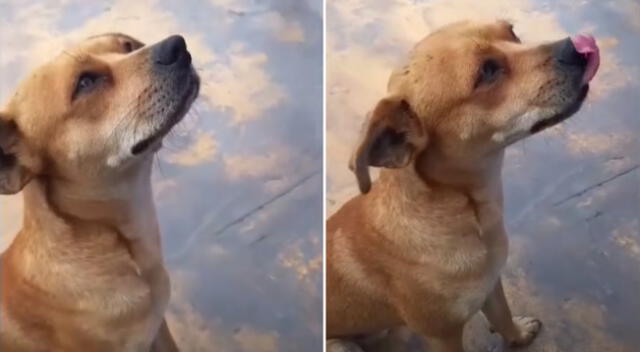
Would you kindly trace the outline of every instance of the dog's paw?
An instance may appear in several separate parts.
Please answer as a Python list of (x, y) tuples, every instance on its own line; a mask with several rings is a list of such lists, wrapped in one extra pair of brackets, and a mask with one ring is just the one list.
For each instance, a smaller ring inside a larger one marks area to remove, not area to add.
[(333, 339), (327, 341), (326, 350), (328, 352), (365, 352), (358, 345), (353, 342), (347, 340)]
[(530, 317), (526, 317), (518, 316), (513, 318), (513, 322), (518, 330), (518, 336), (508, 341), (511, 346), (522, 346), (530, 344), (537, 335), (542, 328), (542, 324), (540, 320)]

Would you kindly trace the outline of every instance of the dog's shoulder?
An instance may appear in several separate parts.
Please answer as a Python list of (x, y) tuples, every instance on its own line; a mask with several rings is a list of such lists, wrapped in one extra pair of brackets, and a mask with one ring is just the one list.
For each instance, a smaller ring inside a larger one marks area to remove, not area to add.
[(352, 232), (351, 229), (362, 229), (367, 226), (365, 209), (366, 205), (366, 195), (361, 194), (354, 197), (349, 200), (334, 214), (328, 218), (326, 231), (328, 237), (334, 236), (339, 231), (342, 233), (348, 233)]

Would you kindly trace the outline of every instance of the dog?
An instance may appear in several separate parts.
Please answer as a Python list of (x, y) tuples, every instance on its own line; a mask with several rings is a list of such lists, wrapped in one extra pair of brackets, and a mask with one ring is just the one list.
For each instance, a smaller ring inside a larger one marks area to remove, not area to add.
[(161, 147), (163, 138), (185, 115), (198, 94), (200, 82), (184, 39), (180, 36), (171, 36), (149, 47), (125, 34), (105, 34), (89, 38), (38, 68), (20, 85), (6, 107), (0, 111), (0, 193), (5, 194), (23, 193), (24, 215), (22, 228), (1, 258), (0, 350), (20, 352), (52, 351), (69, 352), (82, 351), (103, 352), (179, 351), (163, 317), (170, 297), (169, 277), (163, 263), (160, 233), (153, 201), (150, 177), (154, 155)]
[[(379, 101), (365, 122), (360, 140), (350, 161), (350, 167), (355, 173), (361, 194), (351, 199), (327, 220), (326, 313), (329, 351), (361, 351), (356, 338), (404, 325), (424, 337), (434, 352), (463, 352), (462, 334), (465, 324), (477, 311), (482, 311), (492, 327), (511, 345), (528, 345), (541, 330), (541, 321), (532, 317), (512, 317), (500, 278), (507, 256), (508, 244), (503, 218), (503, 201), (501, 177), (504, 149), (511, 144), (566, 119), (579, 110), (599, 65), (599, 52), (594, 38), (579, 36), (539, 45), (524, 45), (515, 34), (512, 25), (504, 20), (487, 23), (465, 21), (449, 25), (427, 36), (414, 47), (404, 65), (393, 71), (388, 82), (388, 95)], [(371, 166), (383, 168), (373, 184), (367, 169)]]

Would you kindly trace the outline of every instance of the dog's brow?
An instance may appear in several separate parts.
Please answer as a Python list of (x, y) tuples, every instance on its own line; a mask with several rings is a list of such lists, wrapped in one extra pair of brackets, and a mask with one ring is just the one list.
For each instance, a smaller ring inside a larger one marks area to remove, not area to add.
[(77, 62), (82, 62), (82, 60), (77, 56), (72, 54), (66, 50), (63, 50), (62, 53), (72, 58)]
[(123, 39), (127, 40), (138, 41), (132, 37), (125, 34), (113, 32), (109, 32), (111, 33), (106, 33), (95, 35), (90, 36), (86, 38), (87, 40), (100, 38), (105, 37), (111, 37), (119, 39)]

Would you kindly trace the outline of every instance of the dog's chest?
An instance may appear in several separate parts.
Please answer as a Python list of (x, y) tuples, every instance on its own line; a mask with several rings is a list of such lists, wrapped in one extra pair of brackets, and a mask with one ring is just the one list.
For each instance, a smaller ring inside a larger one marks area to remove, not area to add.
[(484, 258), (478, 264), (481, 269), (480, 274), (464, 283), (458, 293), (459, 294), (452, 308), (456, 314), (467, 319), (476, 313), (482, 306), (495, 287), (499, 279), (506, 261), (508, 253), (508, 240), (500, 222), (499, 226), (494, 226), (487, 228), (482, 232), (480, 240), (483, 245)]
[(508, 241), (500, 220), (483, 223), (476, 223), (476, 228), (465, 227), (466, 231), (455, 234), (446, 239), (440, 238), (428, 240), (421, 244), (424, 249), (421, 257), (422, 266), (414, 268), (415, 280), (421, 284), (423, 290), (447, 298), (450, 312), (464, 320), (468, 319), (480, 309), (494, 288), (499, 279), (507, 257)]
[(466, 281), (462, 281), (457, 285), (457, 289), (453, 297), (450, 308), (453, 314), (466, 320), (472, 317), (482, 306), (494, 289), (500, 277), (506, 256), (497, 253), (493, 253), (487, 257), (485, 269), (478, 275), (473, 277)]
[[(145, 331), (151, 326), (159, 325), (160, 322), (152, 321), (156, 319), (154, 312), (164, 310), (166, 303), (161, 307), (152, 307), (150, 286), (135, 273), (130, 273), (119, 276), (114, 276), (100, 284), (88, 289), (87, 294), (80, 299), (76, 301), (76, 309), (80, 309), (84, 313), (77, 316), (74, 323), (79, 327), (91, 325), (92, 329), (86, 329), (87, 338), (99, 341), (109, 341), (116, 346), (119, 351), (136, 351), (141, 350), (141, 346), (148, 346), (151, 342)], [(104, 285), (107, 281), (111, 283), (109, 288)]]
[[(44, 266), (32, 261), (29, 256), (23, 256), (23, 267), (33, 266), (33, 271), (19, 275), (26, 277), (32, 282), (37, 282), (42, 287), (33, 292), (30, 285), (13, 285), (15, 300), (20, 300), (22, 308), (18, 310), (16, 305), (8, 312), (17, 325), (27, 321), (38, 321), (49, 322), (34, 329), (28, 329), (19, 333), (19, 339), (41, 341), (45, 346), (71, 352), (78, 351), (137, 351), (148, 349), (151, 343), (150, 338), (144, 333), (149, 325), (159, 325), (160, 321), (155, 323), (153, 311), (162, 309), (151, 306), (151, 291), (149, 285), (137, 275), (136, 269), (126, 251), (114, 250), (107, 252), (103, 246), (101, 254), (88, 251), (83, 254), (78, 250), (51, 260)], [(42, 289), (46, 290), (47, 301), (43, 301)]]
[(114, 351), (133, 352), (149, 350), (153, 338), (147, 333), (151, 328), (160, 324), (152, 313), (156, 309), (151, 304), (148, 289), (140, 285), (136, 288), (128, 292), (119, 293), (115, 290), (109, 295), (98, 291), (93, 298), (84, 302), (92, 307), (84, 314), (76, 316), (69, 330), (72, 338), (77, 337), (80, 330), (84, 333), (88, 346), (92, 343), (96, 344), (95, 351), (103, 351), (96, 346), (105, 345), (104, 351)]

